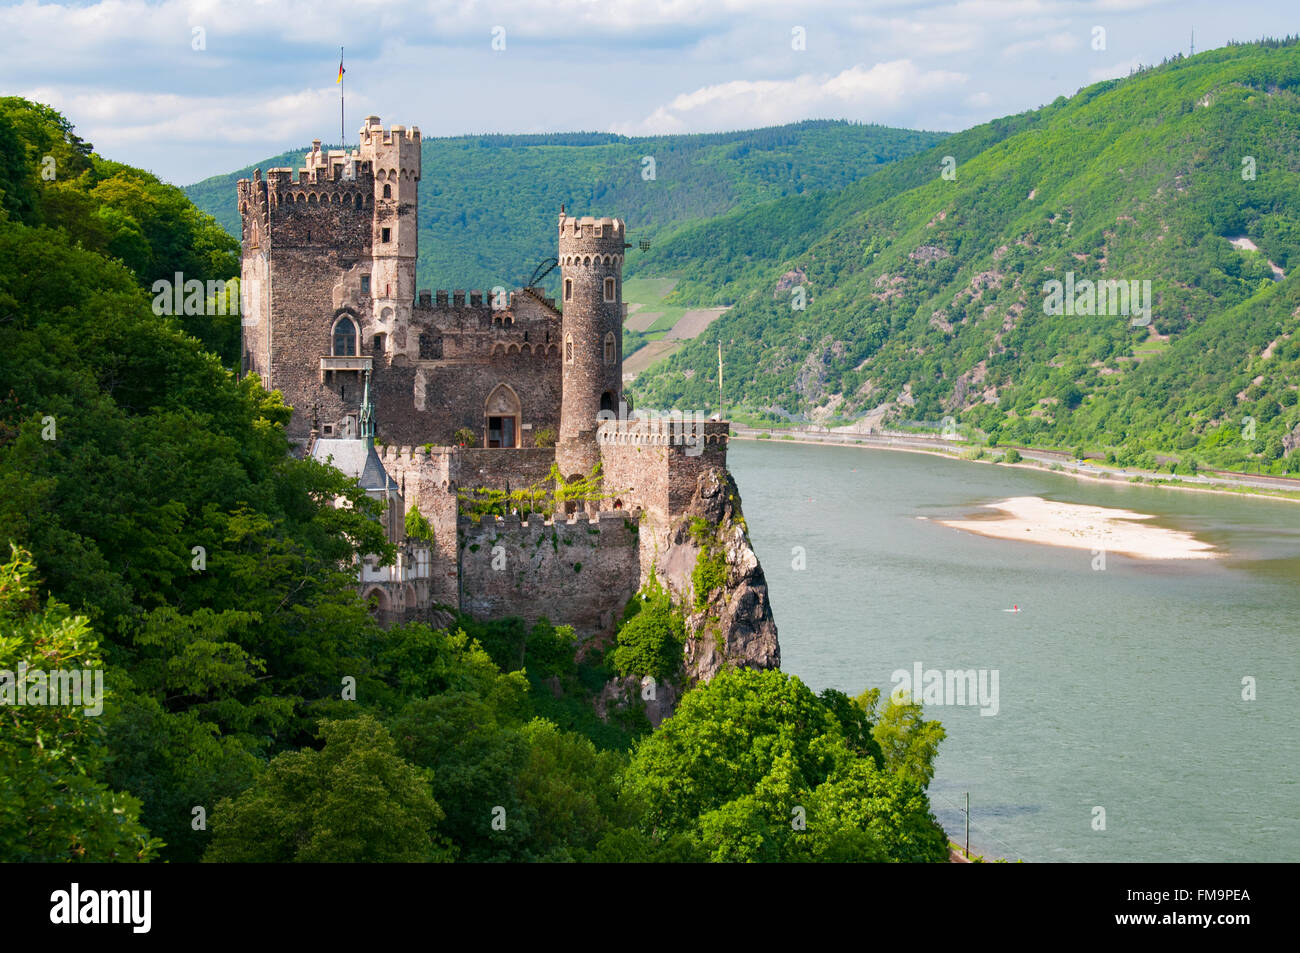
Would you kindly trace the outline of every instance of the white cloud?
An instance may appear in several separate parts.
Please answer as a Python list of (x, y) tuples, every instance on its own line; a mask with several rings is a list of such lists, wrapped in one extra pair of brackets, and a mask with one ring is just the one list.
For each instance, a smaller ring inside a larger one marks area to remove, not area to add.
[(1088, 75), (1090, 82), (1098, 82), (1110, 79), (1121, 78), (1127, 76), (1132, 72), (1138, 69), (1143, 65), (1136, 57), (1127, 61), (1105, 65), (1090, 69)]
[(1084, 47), (1086, 38), (1083, 34), (1072, 32), (1059, 32), (1017, 42), (1009, 45), (1002, 50), (1003, 56), (1009, 58), (1019, 57), (1029, 53), (1057, 55), (1074, 52)]
[[(1184, 49), (1193, 17), (1202, 50), (1235, 39), (1291, 32), (1291, 0), (1220, 6), (1211, 0), (634, 0), (0, 0), (1, 91), (17, 91), (57, 106), (102, 153), (185, 182), (338, 133), (335, 75), (339, 43), (347, 46), (348, 139), (368, 112), (421, 128), (428, 135), (611, 128), (630, 134), (719, 130), (824, 117), (950, 130), (1038, 105)], [(1109, 33), (1106, 53), (1090, 50), (1090, 29), (1100, 23)], [(506, 27), (508, 51), (491, 51), (491, 30)], [(806, 29), (806, 51), (791, 49), (791, 28)], [(207, 50), (191, 49), (194, 26), (206, 29)]]
[(211, 143), (216, 136), (225, 141), (256, 143), (265, 141), (268, 129), (303, 143), (321, 132), (304, 119), (337, 104), (336, 94), (324, 89), (309, 89), (259, 101), (258, 122), (250, 123), (245, 105), (232, 99), (128, 92), (105, 92), (88, 88), (72, 90), (36, 87), (19, 92), (22, 97), (49, 104), (66, 114), (75, 115), (95, 131), (93, 139), (98, 152), (112, 156), (114, 148), (138, 144), (187, 142), (196, 144)]
[(926, 104), (948, 106), (967, 77), (960, 73), (941, 70), (923, 71), (907, 59), (871, 66), (858, 65), (836, 74), (804, 74), (788, 80), (739, 80), (707, 86), (682, 94), (638, 122), (615, 124), (614, 131), (629, 135), (646, 135), (776, 125), (808, 118), (842, 118), (883, 123), (906, 113), (915, 116), (919, 106), (923, 112)]

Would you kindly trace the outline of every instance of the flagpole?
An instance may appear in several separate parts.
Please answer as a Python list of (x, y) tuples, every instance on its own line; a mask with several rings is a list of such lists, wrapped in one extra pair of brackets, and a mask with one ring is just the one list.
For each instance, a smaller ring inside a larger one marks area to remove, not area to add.
[(343, 59), (343, 48), (341, 45), (340, 50), (340, 75), (339, 79), (340, 87), (340, 138), (341, 148), (345, 148), (345, 133), (344, 104), (344, 71), (342, 67)]

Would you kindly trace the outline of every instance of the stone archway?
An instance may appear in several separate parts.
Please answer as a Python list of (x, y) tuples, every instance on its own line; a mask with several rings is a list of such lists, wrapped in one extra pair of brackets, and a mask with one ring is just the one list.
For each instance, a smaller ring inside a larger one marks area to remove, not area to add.
[(390, 601), (386, 592), (381, 587), (374, 587), (364, 594), (363, 599), (368, 605), (372, 613), (382, 618), (390, 611)]
[(516, 448), (520, 445), (521, 403), (517, 394), (509, 385), (501, 383), (491, 393), (485, 403), (484, 418), (485, 416), (486, 446), (490, 448)]

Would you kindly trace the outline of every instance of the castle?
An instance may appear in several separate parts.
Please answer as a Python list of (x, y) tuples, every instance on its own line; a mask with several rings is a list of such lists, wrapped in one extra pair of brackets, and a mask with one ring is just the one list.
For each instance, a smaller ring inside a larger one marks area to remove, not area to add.
[[(287, 431), (304, 453), (332, 463), (358, 479), (369, 494), (386, 499), (389, 538), (402, 545), (397, 567), (362, 566), (361, 588), (386, 621), (419, 618), (431, 606), (456, 607), (480, 617), (546, 617), (586, 635), (612, 631), (626, 602), (673, 546), (668, 529), (690, 512), (703, 484), (726, 484), (726, 421), (646, 418), (630, 412), (622, 378), (622, 269), (627, 243), (622, 219), (558, 215), (559, 307), (538, 288), (437, 292), (416, 289), (418, 187), (422, 171), (419, 128), (384, 127), (374, 116), (366, 118), (356, 150), (324, 150), (317, 139), (300, 170), (276, 168), (237, 183), (242, 227), (243, 371), (257, 373), (268, 390), (279, 389), (294, 411)], [(458, 491), (517, 490), (546, 480), (554, 463), (566, 479), (590, 476), (600, 464), (602, 501), (550, 521), (485, 517), (477, 524), (459, 514)], [(432, 545), (406, 539), (404, 515), (416, 508), (433, 527)]]

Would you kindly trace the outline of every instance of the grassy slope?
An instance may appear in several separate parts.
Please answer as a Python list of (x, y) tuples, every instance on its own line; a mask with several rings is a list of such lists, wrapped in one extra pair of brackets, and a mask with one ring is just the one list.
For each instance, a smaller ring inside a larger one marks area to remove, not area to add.
[[(1292, 338), (1300, 289), (1300, 48), (1250, 45), (1223, 49), (1088, 88), (1040, 110), (953, 136), (938, 147), (834, 193), (777, 201), (682, 230), (669, 247), (652, 250), (641, 271), (681, 277), (670, 301), (736, 303), (716, 327), (728, 344), (732, 397), (758, 413), (849, 420), (906, 392), (913, 403), (892, 408), (897, 418), (937, 420), (947, 414), (1011, 439), (1046, 445), (1086, 445), (1136, 454), (1170, 449), (1232, 466), (1265, 464), (1282, 454), (1282, 437), (1300, 421), (1295, 388), (1300, 341)], [(1069, 270), (1078, 277), (1151, 280), (1154, 292), (1154, 328), (1168, 343), (1118, 317), (1049, 317), (1042, 312), (1043, 282)], [(708, 409), (716, 389), (713, 333), (637, 379), (638, 404)], [(810, 297), (805, 311), (792, 310), (789, 291), (776, 292), (778, 279), (799, 273)], [(944, 181), (937, 172), (944, 153), (958, 158), (956, 181)], [(1237, 251), (1226, 239), (1243, 234), (1255, 240), (1260, 253)], [(1257, 178), (1242, 180), (1242, 158), (1254, 156)], [(1256, 421), (1253, 441), (1238, 432), (1247, 416)], [(1274, 282), (1267, 260), (1283, 268), (1286, 280)]]

